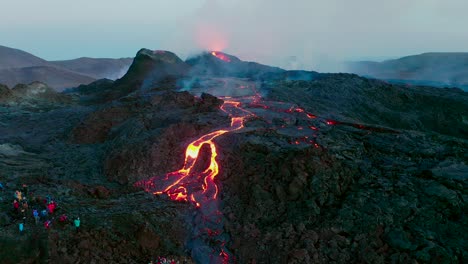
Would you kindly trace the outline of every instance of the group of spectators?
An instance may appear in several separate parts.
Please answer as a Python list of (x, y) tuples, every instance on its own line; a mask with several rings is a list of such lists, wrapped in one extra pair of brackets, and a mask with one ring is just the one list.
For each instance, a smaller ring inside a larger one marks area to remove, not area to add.
[[(63, 212), (56, 201), (49, 195), (45, 198), (33, 195), (29, 193), (29, 187), (24, 183), (21, 188), (16, 189), (13, 194), (12, 213), (17, 222), (18, 228), (20, 234), (24, 233), (27, 229), (27, 225), (42, 225), (46, 229), (50, 229), (54, 225), (58, 224), (62, 226), (65, 226), (72, 223), (76, 230), (79, 230), (81, 223), (80, 219), (78, 216), (70, 220), (66, 213)], [(0, 182), (0, 191), (6, 191), (6, 187)]]

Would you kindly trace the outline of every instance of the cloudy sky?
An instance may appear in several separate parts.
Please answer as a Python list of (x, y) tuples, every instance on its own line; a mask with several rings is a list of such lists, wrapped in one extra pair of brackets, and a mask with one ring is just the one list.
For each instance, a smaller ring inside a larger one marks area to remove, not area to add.
[(288, 0), (95, 0), (0, 0), (0, 45), (22, 49), (49, 60), (82, 57), (132, 57), (140, 47), (172, 50), (184, 58), (201, 50), (221, 50), (238, 56), (242, 59), (253, 60), (289, 68), (299, 67), (324, 71), (337, 69), (335, 62), (346, 60), (390, 58), (433, 51), (468, 51), (468, 31), (466, 27), (468, 23), (468, 1), (463, 0)]

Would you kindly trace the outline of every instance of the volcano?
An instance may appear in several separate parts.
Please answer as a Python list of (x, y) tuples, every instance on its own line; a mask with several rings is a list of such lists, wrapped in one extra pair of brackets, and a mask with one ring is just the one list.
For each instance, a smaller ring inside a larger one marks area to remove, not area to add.
[[(1, 259), (8, 263), (54, 261), (61, 263), (89, 262), (143, 263), (163, 256), (190, 263), (429, 263), (433, 260), (442, 263), (466, 262), (468, 254), (467, 242), (468, 148), (468, 94), (460, 90), (392, 84), (351, 74), (325, 74), (308, 71), (289, 71), (240, 59), (219, 51), (209, 51), (183, 61), (173, 52), (142, 49), (137, 54), (127, 74), (115, 81), (102, 80), (53, 96), (43, 83), (12, 89), (0, 86), (0, 105), (2, 130), (0, 134), (0, 180), (9, 190), (26, 183), (34, 193), (32, 206), (41, 206), (42, 197), (52, 196), (58, 201), (64, 214), (81, 217), (83, 227), (80, 232), (74, 232), (51, 217), (52, 229), (44, 230), (27, 217), (23, 236), (15, 235), (19, 215), (5, 211), (0, 216), (3, 237), (0, 246), (11, 250), (0, 252)], [(28, 104), (10, 103), (14, 98), (28, 98)], [(1, 192), (2, 198), (7, 201), (7, 192)]]
[(248, 78), (254, 78), (266, 73), (275, 73), (284, 72), (284, 70), (279, 68), (260, 64), (255, 62), (245, 62), (232, 55), (217, 51), (213, 51), (211, 52), (206, 52), (192, 58), (190, 58), (185, 62), (192, 66), (191, 74), (196, 76), (199, 75), (205, 75), (223, 77), (231, 76), (229, 77)]

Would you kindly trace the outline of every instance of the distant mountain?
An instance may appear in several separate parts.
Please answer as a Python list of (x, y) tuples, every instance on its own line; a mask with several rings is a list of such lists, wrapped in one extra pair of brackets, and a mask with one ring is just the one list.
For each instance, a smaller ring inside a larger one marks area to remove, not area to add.
[(110, 79), (114, 80), (119, 78), (123, 76), (127, 71), (133, 60), (133, 58), (110, 59), (106, 58), (90, 58), (84, 57), (78, 59), (59, 61), (50, 61), (50, 63), (56, 66), (63, 68), (82, 74), (92, 77), (96, 79)]
[(444, 87), (447, 86), (455, 86), (468, 90), (468, 53), (463, 53), (427, 53), (379, 62), (368, 61), (352, 62), (347, 64), (347, 71), (357, 74), (396, 82), (420, 85), (427, 85)]
[(31, 54), (20, 50), (7, 47), (0, 45), (0, 69), (26, 67), (47, 65), (48, 63), (47, 61), (35, 56)]
[(28, 84), (36, 81), (44, 83), (58, 91), (61, 91), (67, 88), (75, 87), (81, 84), (88, 84), (96, 80), (94, 78), (64, 69), (51, 66), (31, 66), (33, 67), (13, 68), (0, 70), (0, 82), (11, 87), (12, 87), (18, 84)]
[(81, 58), (72, 60), (56, 61), (47, 61), (24, 51), (3, 46), (0, 46), (0, 82), (11, 87), (17, 84), (30, 83), (36, 81), (42, 82), (59, 91), (84, 84), (88, 84), (96, 80), (105, 78), (114, 80), (123, 76), (127, 71), (133, 60), (132, 58), (112, 59), (88, 58)]

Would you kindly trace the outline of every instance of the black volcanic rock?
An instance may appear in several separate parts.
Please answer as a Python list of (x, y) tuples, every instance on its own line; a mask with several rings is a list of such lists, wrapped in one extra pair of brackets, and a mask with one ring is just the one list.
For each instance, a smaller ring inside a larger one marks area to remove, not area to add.
[(261, 64), (254, 62), (245, 62), (234, 56), (225, 53), (212, 51), (214, 52), (206, 52), (192, 58), (186, 60), (187, 63), (192, 66), (190, 74), (193, 75), (202, 75), (222, 77), (255, 78), (266, 73), (279, 73), (285, 71), (282, 69)]
[(260, 75), (258, 79), (262, 81), (278, 81), (282, 80), (287, 81), (295, 81), (299, 80), (306, 81), (311, 81), (324, 76), (317, 72), (313, 71), (291, 70), (287, 71), (281, 72), (280, 73), (274, 72), (270, 72)]
[(309, 111), (333, 120), (337, 120), (371, 124), (401, 129), (416, 130), (427, 132), (436, 132), (457, 137), (468, 138), (468, 98), (468, 94), (458, 89), (444, 89), (419, 86), (409, 87), (402, 85), (394, 85), (382, 81), (363, 78), (356, 75), (346, 74), (322, 74), (311, 81), (278, 81), (265, 84), (262, 88), (268, 91), (268, 95), (270, 99), (292, 102), (305, 107)]
[(146, 88), (154, 88), (153, 85), (157, 85), (165, 79), (170, 78), (178, 78), (187, 74), (189, 66), (173, 53), (172, 52), (159, 50), (153, 51), (146, 49), (141, 49), (136, 55), (133, 62), (128, 71), (122, 78), (117, 81), (117, 84), (139, 82)]

